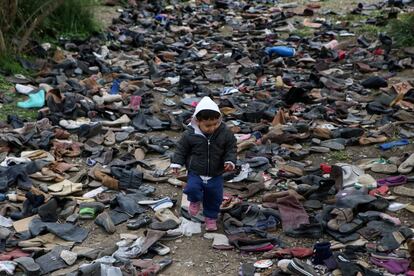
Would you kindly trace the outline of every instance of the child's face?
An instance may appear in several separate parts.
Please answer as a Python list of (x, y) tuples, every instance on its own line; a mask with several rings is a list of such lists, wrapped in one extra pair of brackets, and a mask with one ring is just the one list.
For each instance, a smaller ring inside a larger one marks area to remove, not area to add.
[(213, 134), (218, 127), (220, 126), (221, 120), (219, 119), (213, 119), (211, 120), (197, 120), (197, 122), (198, 126), (203, 133), (208, 134)]

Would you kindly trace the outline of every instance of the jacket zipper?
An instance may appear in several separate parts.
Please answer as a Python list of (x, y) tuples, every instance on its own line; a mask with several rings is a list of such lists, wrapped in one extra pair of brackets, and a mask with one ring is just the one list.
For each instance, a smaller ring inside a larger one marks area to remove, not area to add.
[(210, 141), (211, 137), (208, 139), (207, 140), (208, 148), (207, 146), (208, 160), (207, 175), (208, 176), (209, 176), (210, 160)]
[[(203, 135), (201, 136), (204, 137), (207, 141), (207, 147), (208, 161), (207, 159), (208, 164), (207, 171), (207, 175), (205, 176), (209, 176), (210, 162), (210, 141), (215, 135), (218, 129), (208, 138)], [(190, 159), (190, 165), (191, 163), (191, 157)]]
[(209, 176), (210, 162), (210, 142), (212, 138), (214, 138), (217, 132), (216, 133), (217, 129), (208, 139), (205, 137), (207, 140), (207, 149), (208, 157), (208, 161), (207, 176)]

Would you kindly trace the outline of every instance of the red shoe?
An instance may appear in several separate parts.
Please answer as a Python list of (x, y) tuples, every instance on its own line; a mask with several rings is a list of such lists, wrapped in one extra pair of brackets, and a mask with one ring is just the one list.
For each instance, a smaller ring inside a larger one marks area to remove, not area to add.
[(190, 202), (188, 210), (190, 215), (193, 216), (197, 215), (200, 210), (201, 205), (200, 202)]
[(205, 227), (206, 231), (211, 232), (211, 231), (215, 231), (217, 230), (217, 226), (216, 219), (208, 218), (206, 216), (205, 221)]

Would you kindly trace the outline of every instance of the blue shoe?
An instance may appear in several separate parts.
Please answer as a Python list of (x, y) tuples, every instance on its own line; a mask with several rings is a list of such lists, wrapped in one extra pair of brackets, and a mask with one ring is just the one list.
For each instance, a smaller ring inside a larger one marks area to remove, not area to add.
[(378, 147), (382, 150), (387, 150), (392, 148), (395, 147), (407, 145), (409, 144), (409, 140), (407, 139), (403, 139), (395, 141), (394, 141), (382, 144)]
[(45, 102), (45, 91), (42, 89), (37, 92), (32, 94), (28, 94), (29, 98), (28, 100), (22, 102), (18, 102), (17, 105), (19, 107), (27, 109), (32, 108), (40, 108), (44, 106)]

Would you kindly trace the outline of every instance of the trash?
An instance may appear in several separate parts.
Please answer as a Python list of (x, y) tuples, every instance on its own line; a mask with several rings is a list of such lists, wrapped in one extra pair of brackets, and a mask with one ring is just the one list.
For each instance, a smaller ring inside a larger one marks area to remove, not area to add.
[(263, 269), (264, 268), (268, 268), (272, 266), (273, 264), (272, 260), (266, 259), (265, 260), (261, 260), (257, 261), (254, 263), (254, 267)]

